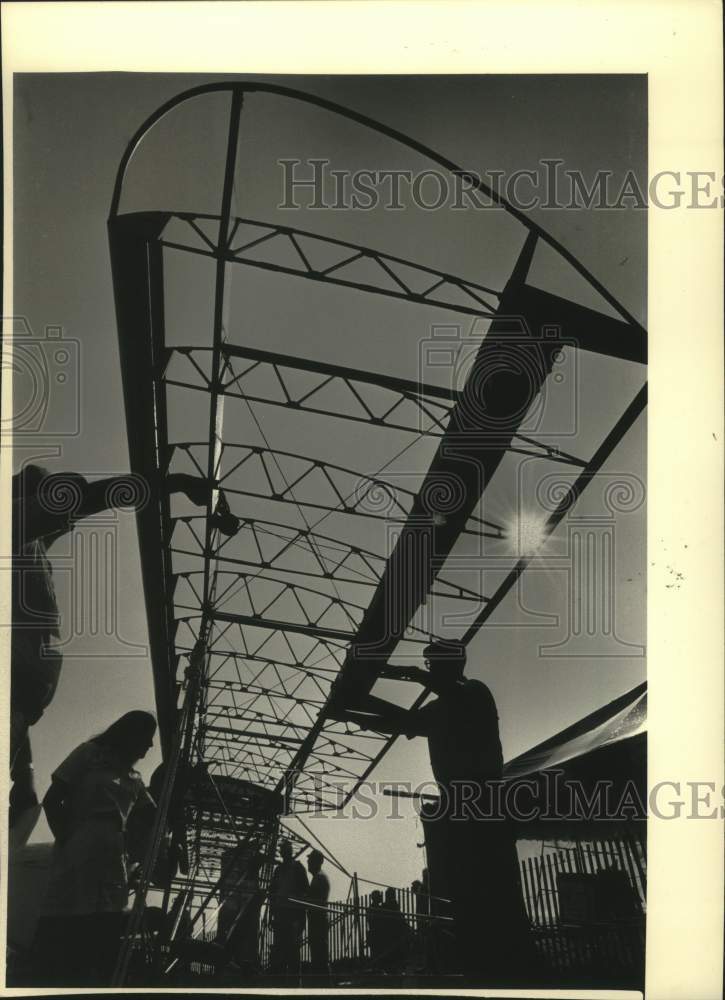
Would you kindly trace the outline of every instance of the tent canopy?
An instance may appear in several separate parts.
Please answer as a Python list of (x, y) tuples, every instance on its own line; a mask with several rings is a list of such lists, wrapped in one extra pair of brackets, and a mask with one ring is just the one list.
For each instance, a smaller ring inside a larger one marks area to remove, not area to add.
[(526, 802), (529, 815), (518, 816), (517, 821), (526, 825), (527, 836), (589, 836), (605, 829), (645, 821), (646, 814), (646, 682), (642, 684), (510, 761), (504, 766), (504, 777), (509, 784), (526, 782), (532, 798)]

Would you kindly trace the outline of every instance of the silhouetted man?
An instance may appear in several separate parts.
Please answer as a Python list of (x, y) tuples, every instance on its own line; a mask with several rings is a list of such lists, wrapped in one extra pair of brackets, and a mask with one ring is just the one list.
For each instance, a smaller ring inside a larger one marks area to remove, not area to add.
[(222, 903), (218, 916), (217, 929), (217, 941), (225, 948), (230, 959), (234, 960), (239, 968), (249, 972), (257, 971), (259, 965), (258, 950), (259, 917), (262, 899), (259, 881), (259, 875), (264, 858), (253, 850), (236, 847), (226, 850), (222, 856), (222, 884), (220, 888)]
[(382, 967), (389, 972), (400, 971), (405, 962), (410, 944), (410, 929), (401, 910), (395, 888), (389, 886), (385, 891), (385, 895), (381, 910), (382, 923), (381, 928), (384, 935), (384, 943), (382, 949)]
[(368, 930), (367, 941), (372, 963), (378, 970), (381, 956), (384, 949), (385, 925), (384, 915), (382, 911), (383, 896), (379, 889), (371, 891), (367, 915), (367, 924)]
[(274, 870), (270, 888), (270, 901), (272, 925), (274, 934), (273, 941), (272, 966), (274, 971), (287, 975), (298, 976), (300, 969), (300, 948), (305, 919), (304, 901), (308, 894), (308, 880), (304, 868), (300, 862), (294, 859), (292, 845), (288, 840), (282, 840), (279, 846), (281, 861)]
[(523, 903), (515, 843), (507, 823), (498, 815), (496, 790), (502, 775), (503, 762), (496, 704), (488, 687), (481, 681), (464, 677), (465, 647), (457, 642), (433, 643), (424, 650), (427, 672), (415, 668), (404, 671), (406, 678), (420, 681), (439, 697), (417, 710), (407, 710), (372, 696), (363, 696), (350, 710), (333, 709), (333, 717), (353, 721), (373, 731), (427, 737), (432, 771), (442, 793), (437, 823), (444, 823), (447, 878), (452, 896), (454, 924), (461, 969), (468, 975), (485, 978), (493, 984), (515, 982), (528, 960), (527, 924)]
[(320, 851), (313, 849), (307, 857), (307, 867), (311, 876), (308, 898), (315, 905), (308, 909), (308, 935), (310, 947), (311, 967), (311, 972), (327, 975), (329, 970), (328, 929), (328, 917), (326, 908), (329, 897), (330, 887), (329, 879), (321, 870), (324, 858)]

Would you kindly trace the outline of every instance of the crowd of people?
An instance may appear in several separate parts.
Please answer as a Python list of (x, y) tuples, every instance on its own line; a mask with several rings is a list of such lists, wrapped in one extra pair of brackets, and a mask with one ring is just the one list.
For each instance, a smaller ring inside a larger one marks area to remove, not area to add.
[(413, 931), (403, 914), (394, 888), (387, 887), (384, 894), (376, 888), (370, 895), (370, 904), (367, 910), (367, 940), (371, 963), (373, 970), (382, 973), (400, 972), (404, 966), (413, 942)]
[(281, 860), (274, 870), (270, 887), (270, 908), (273, 937), (270, 966), (272, 972), (286, 976), (298, 976), (300, 972), (301, 944), (306, 924), (310, 951), (310, 972), (325, 975), (328, 971), (328, 921), (327, 906), (330, 889), (329, 879), (322, 871), (324, 856), (316, 849), (310, 852), (307, 859), (307, 868), (310, 878), (301, 862), (295, 858), (291, 843), (284, 839), (280, 845)]
[[(465, 647), (459, 643), (433, 643), (424, 653), (427, 670), (409, 669), (408, 676), (438, 696), (420, 709), (410, 710), (364, 695), (358, 703), (329, 706), (331, 716), (379, 732), (427, 738), (432, 771), (450, 806), (437, 820), (447, 895), (450, 899), (457, 968), (474, 980), (486, 975), (502, 985), (528, 961), (527, 922), (523, 907), (515, 845), (507, 824), (455, 817), (456, 789), (462, 782), (474, 790), (473, 803), (486, 809), (491, 784), (501, 779), (503, 764), (495, 700), (485, 683), (464, 677)], [(111, 980), (137, 862), (129, 862), (127, 830), (132, 814), (150, 829), (155, 804), (134, 766), (152, 746), (157, 722), (147, 711), (130, 711), (101, 733), (81, 743), (55, 770), (42, 804), (55, 840), (49, 886), (35, 943), (39, 965), (56, 985), (107, 984)], [(59, 616), (47, 550), (57, 538), (71, 530), (77, 521), (116, 504), (129, 505), (128, 478), (115, 477), (90, 484), (79, 474), (50, 475), (39, 466), (27, 465), (13, 480), (13, 572), (11, 692), (11, 836), (23, 813), (37, 804), (29, 732), (54, 697), (62, 660), (54, 641), (59, 635)], [(322, 871), (323, 855), (315, 849), (307, 857), (307, 871), (294, 856), (290, 841), (283, 841), (269, 891), (272, 933), (271, 971), (287, 976), (299, 975), (301, 939), (306, 925), (313, 973), (324, 975), (328, 969), (328, 878)], [(372, 962), (383, 970), (400, 968), (410, 934), (392, 888), (382, 898), (374, 894), (368, 914), (368, 943)], [(229, 899), (220, 917), (222, 938), (248, 939), (255, 918), (237, 919)], [(168, 476), (166, 488), (183, 492), (197, 505), (208, 503), (208, 488), (194, 476)], [(483, 886), (496, 905), (480, 907)]]
[(224, 951), (225, 960), (233, 961), (238, 971), (255, 975), (260, 972), (260, 915), (263, 902), (268, 899), (272, 941), (269, 971), (285, 977), (298, 977), (301, 969), (301, 950), (306, 930), (310, 958), (308, 972), (325, 975), (329, 972), (328, 923), (329, 878), (322, 870), (325, 855), (313, 848), (307, 856), (307, 870), (294, 854), (290, 840), (282, 839), (278, 845), (279, 857), (266, 892), (260, 880), (264, 857), (243, 846), (228, 849), (222, 857), (222, 873), (220, 883), (220, 905), (217, 922), (216, 941)]

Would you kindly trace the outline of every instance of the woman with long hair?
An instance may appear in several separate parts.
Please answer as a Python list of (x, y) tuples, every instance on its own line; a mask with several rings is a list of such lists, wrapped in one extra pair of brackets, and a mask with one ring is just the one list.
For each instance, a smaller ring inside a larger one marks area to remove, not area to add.
[(134, 766), (152, 746), (157, 722), (149, 712), (131, 710), (101, 733), (80, 745), (57, 767), (42, 805), (55, 840), (49, 883), (37, 936), (38, 963), (43, 967), (47, 985), (108, 985), (113, 972), (129, 901), (129, 876), (125, 837), (126, 825), (132, 810), (155, 806)]

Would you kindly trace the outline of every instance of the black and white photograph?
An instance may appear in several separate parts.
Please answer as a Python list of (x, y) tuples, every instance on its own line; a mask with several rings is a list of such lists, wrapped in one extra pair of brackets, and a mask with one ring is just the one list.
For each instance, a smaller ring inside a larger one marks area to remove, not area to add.
[(485, 72), (469, 73), (14, 72), (12, 102), (12, 313), (3, 315), (3, 448), (13, 450), (2, 503), (12, 500), (11, 562), (3, 621), (9, 666), (6, 928), (7, 989), (413, 990), (644, 991), (648, 946), (648, 825), (689, 809), (704, 818), (719, 802), (648, 779), (648, 574), (673, 606), (686, 586), (687, 535), (677, 551), (649, 540), (648, 359), (657, 355), (649, 331), (648, 224), (703, 189), (648, 168), (650, 87), (647, 72)]

